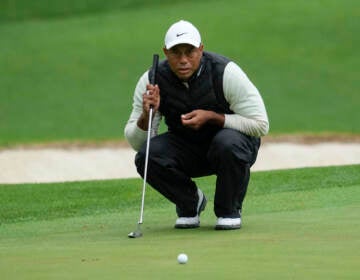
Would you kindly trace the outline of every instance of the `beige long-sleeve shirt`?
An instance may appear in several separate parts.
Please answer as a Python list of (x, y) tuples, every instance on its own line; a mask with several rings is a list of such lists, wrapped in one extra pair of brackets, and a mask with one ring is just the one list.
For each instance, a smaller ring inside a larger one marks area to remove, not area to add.
[[(263, 136), (267, 134), (269, 130), (269, 122), (265, 106), (262, 98), (259, 92), (240, 67), (235, 62), (229, 62), (224, 69), (223, 84), (224, 97), (230, 105), (230, 108), (235, 114), (225, 114), (224, 128), (230, 128), (244, 133), (251, 136)], [(146, 71), (139, 80), (136, 86), (133, 99), (133, 108), (128, 121), (125, 127), (125, 136), (127, 140), (134, 149), (138, 151), (146, 139), (148, 133), (137, 126), (137, 122), (142, 112), (142, 95), (146, 90), (146, 86), (149, 82), (148, 75)], [(157, 135), (162, 116), (160, 112), (156, 112), (152, 124), (151, 136)]]

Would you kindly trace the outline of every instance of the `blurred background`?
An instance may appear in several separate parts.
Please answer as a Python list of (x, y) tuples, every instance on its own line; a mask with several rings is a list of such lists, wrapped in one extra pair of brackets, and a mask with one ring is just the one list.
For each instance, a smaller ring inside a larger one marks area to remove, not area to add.
[(85, 141), (120, 141), (124, 139), (123, 130), (131, 110), (132, 96), (137, 80), (152, 63), (152, 53), (159, 53), (162, 58), (163, 39), (166, 31), (171, 24), (181, 19), (189, 20), (200, 30), (206, 50), (222, 54), (237, 62), (260, 91), (265, 102), (270, 120), (270, 135), (297, 134), (323, 135), (327, 134), (358, 135), (360, 131), (359, 94), (360, 47), (359, 36), (360, 26), (359, 17), (360, 5), (358, 1), (345, 0), (341, 1), (324, 0), (304, 1), (229, 0), (221, 1), (170, 1), (80, 0), (40, 0), (36, 1), (18, 0), (0, 0), (0, 146), (31, 143)]

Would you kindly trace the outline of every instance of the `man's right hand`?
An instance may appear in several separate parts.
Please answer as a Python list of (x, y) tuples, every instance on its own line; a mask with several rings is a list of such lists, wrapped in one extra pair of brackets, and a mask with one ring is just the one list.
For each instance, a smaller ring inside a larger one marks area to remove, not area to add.
[(153, 110), (153, 116), (158, 109), (160, 105), (160, 90), (158, 86), (159, 85), (154, 85), (148, 84), (146, 87), (147, 91), (143, 94), (143, 111), (137, 122), (138, 127), (145, 131), (148, 129), (148, 125), (150, 108), (154, 109)]

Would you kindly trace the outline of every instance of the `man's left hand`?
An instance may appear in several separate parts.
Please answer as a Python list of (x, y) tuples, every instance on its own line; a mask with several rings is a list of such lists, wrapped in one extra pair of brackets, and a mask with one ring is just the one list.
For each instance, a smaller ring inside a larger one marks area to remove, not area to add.
[(204, 110), (198, 109), (186, 114), (181, 115), (181, 120), (183, 125), (192, 129), (197, 130), (204, 126), (207, 123), (214, 124), (222, 127), (224, 123), (225, 118), (223, 114), (219, 114), (215, 112), (211, 111)]

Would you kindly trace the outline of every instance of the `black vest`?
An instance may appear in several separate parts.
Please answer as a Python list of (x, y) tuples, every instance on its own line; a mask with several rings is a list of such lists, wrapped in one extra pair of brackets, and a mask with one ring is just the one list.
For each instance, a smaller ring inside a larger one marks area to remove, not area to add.
[[(217, 131), (222, 128), (210, 125), (206, 125), (197, 131), (183, 126), (181, 122), (181, 115), (197, 109), (201, 109), (214, 111), (218, 113), (229, 114), (234, 113), (230, 110), (228, 102), (225, 99), (223, 89), (223, 75), (225, 67), (230, 60), (222, 56), (204, 51), (199, 68), (188, 81), (189, 89), (182, 82), (171, 70), (167, 60), (159, 62), (158, 71), (156, 77), (156, 82), (159, 86), (161, 99), (159, 110), (164, 117), (169, 131), (194, 142), (202, 142), (210, 141)], [(150, 69), (149, 75), (152, 74)]]

